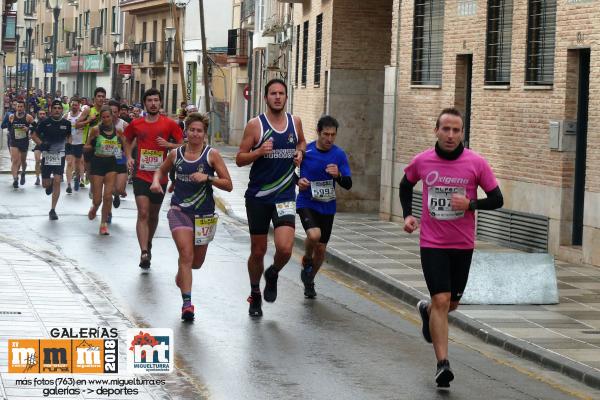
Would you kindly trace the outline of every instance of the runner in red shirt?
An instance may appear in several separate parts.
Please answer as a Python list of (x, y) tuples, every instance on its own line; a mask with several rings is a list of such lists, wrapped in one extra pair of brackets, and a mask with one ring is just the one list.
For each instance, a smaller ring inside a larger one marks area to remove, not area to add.
[[(136, 229), (141, 252), (139, 267), (146, 269), (150, 268), (152, 240), (158, 224), (158, 217), (164, 194), (150, 192), (154, 173), (166, 158), (168, 151), (178, 147), (183, 141), (183, 134), (177, 123), (167, 117), (159, 115), (162, 101), (161, 93), (155, 87), (144, 92), (143, 101), (146, 111), (145, 117), (133, 120), (126, 128), (124, 134), (127, 139), (126, 152), (129, 168), (133, 170), (134, 162), (138, 165), (133, 181), (134, 192), (138, 213)], [(132, 143), (135, 139), (137, 143), (137, 153), (134, 160), (132, 156)], [(166, 189), (167, 177), (165, 176), (160, 182), (163, 187), (163, 193)]]

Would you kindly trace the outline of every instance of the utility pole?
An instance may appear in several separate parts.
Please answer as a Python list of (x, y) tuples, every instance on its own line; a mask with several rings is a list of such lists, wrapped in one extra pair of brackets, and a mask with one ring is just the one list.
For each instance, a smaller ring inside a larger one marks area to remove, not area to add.
[[(210, 99), (210, 95), (208, 75), (208, 55), (206, 42), (205, 25), (204, 11), (203, 0), (199, 0), (199, 5), (201, 28), (201, 33), (203, 61), (203, 77), (205, 96), (205, 103), (206, 111), (210, 118), (211, 114)], [(212, 144), (212, 136), (209, 136), (209, 144)]]

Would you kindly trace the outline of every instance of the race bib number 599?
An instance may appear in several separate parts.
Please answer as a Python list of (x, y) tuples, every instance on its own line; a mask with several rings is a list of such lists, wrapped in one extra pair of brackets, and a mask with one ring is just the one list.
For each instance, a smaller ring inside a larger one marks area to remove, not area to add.
[(451, 220), (460, 218), (464, 216), (464, 211), (460, 210), (452, 210), (451, 201), (452, 196), (455, 194), (465, 195), (465, 187), (429, 187), (428, 192), (428, 209), (431, 217), (440, 220)]

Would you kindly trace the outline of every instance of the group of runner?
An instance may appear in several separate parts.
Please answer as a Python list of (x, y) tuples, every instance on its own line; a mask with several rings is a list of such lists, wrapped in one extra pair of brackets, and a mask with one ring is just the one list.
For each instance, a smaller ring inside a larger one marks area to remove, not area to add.
[[(217, 226), (213, 187), (231, 192), (233, 186), (229, 172), (219, 152), (205, 143), (209, 120), (203, 113), (191, 112), (178, 123), (161, 114), (161, 93), (153, 88), (143, 94), (144, 115), (127, 123), (118, 117), (119, 103), (104, 105), (105, 91), (99, 87), (94, 94), (94, 105), (81, 111), (77, 99), (72, 99), (67, 117), (63, 119), (63, 104), (58, 99), (52, 102), (50, 117), (35, 123), (30, 115), (25, 114), (23, 102), (16, 103), (16, 112), (5, 121), (9, 129), (14, 187), (19, 186), (18, 173), (22, 167), (20, 184), (25, 184), (22, 150), (28, 147), (27, 126), (35, 126), (32, 137), (42, 155), (41, 162), (42, 185), (52, 197), (51, 219), (57, 219), (55, 211), (67, 150), (71, 160), (67, 176), (70, 184), (71, 171), (75, 172), (75, 191), (80, 186), (82, 169), (90, 171), (93, 203), (87, 216), (92, 220), (102, 204), (100, 234), (108, 234), (111, 207), (125, 191), (127, 168), (134, 169), (133, 185), (137, 209), (136, 231), (140, 250), (140, 268), (150, 269), (152, 244), (169, 175), (174, 185), (167, 218), (179, 255), (176, 279), (182, 298), (181, 318), (186, 321), (194, 320), (195, 310), (192, 301), (192, 271), (202, 266)], [(248, 187), (244, 195), (250, 235), (250, 255), (247, 263), (250, 285), (249, 316), (262, 317), (262, 300), (276, 302), (278, 275), (291, 258), (295, 232), (295, 217), (297, 213), (306, 234), (300, 274), (306, 299), (316, 297), (314, 280), (323, 262), (336, 211), (336, 186), (349, 190), (353, 187), (347, 154), (335, 144), (339, 123), (332, 116), (323, 116), (317, 123), (317, 140), (306, 145), (301, 119), (286, 112), (287, 88), (285, 81), (273, 78), (265, 87), (266, 112), (248, 121), (236, 158), (238, 167), (251, 165)], [(420, 153), (406, 166), (400, 188), (405, 230), (410, 233), (420, 229), (421, 262), (431, 301), (421, 300), (416, 307), (422, 320), (422, 334), (427, 342), (432, 343), (437, 360), (435, 379), (439, 387), (448, 387), (454, 376), (448, 360), (448, 313), (457, 308), (466, 285), (474, 246), (475, 209), (490, 210), (502, 207), (503, 199), (494, 174), (484, 158), (463, 146), (464, 132), (462, 115), (456, 108), (448, 108), (439, 113), (434, 131), (436, 138), (435, 147)], [(423, 213), (420, 221), (412, 215), (413, 188), (420, 180), (422, 184)], [(264, 263), (272, 223), (275, 251), (272, 263), (265, 271)], [(488, 197), (477, 199), (477, 188), (482, 188)], [(78, 162), (83, 151), (85, 166)], [(265, 282), (262, 292), (260, 286), (263, 275)]]

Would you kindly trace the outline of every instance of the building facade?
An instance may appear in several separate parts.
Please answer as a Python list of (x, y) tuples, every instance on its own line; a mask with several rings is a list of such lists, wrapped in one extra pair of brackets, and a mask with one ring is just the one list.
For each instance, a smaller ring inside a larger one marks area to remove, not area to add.
[(504, 209), (497, 213), (478, 212), (478, 233), (481, 237), (518, 247), (550, 252), (564, 259), (600, 265), (600, 155), (598, 141), (600, 123), (598, 70), (600, 62), (595, 55), (600, 42), (600, 2), (571, 0), (532, 0), (524, 1), (502, 0), (420, 0), (406, 1), (394, 0), (390, 65), (387, 69), (383, 135), (381, 217), (400, 220), (402, 214), (397, 194), (404, 167), (415, 154), (433, 145), (435, 138), (432, 130), (438, 113), (443, 107), (456, 106), (465, 113), (465, 144), (488, 159), (498, 178), (505, 198)]
[[(180, 82), (184, 82), (182, 65), (183, 61), (181, 41), (184, 23), (179, 11), (169, 0), (120, 0), (121, 10), (131, 18), (124, 31), (127, 44), (131, 51), (133, 70), (130, 98), (132, 102), (141, 102), (142, 96), (146, 90), (154, 87), (162, 92), (163, 102), (163, 108), (170, 114), (174, 114), (182, 101), (186, 100), (185, 88)], [(168, 40), (166, 28), (175, 28), (172, 40)]]
[(292, 90), (293, 112), (302, 119), (307, 142), (316, 139), (317, 120), (324, 114), (330, 114), (339, 120), (340, 126), (336, 143), (347, 151), (354, 181), (352, 191), (338, 191), (339, 210), (377, 212), (380, 203), (381, 143), (385, 73), (385, 67), (390, 62), (390, 34), (392, 23), (392, 0), (375, 0), (367, 2), (360, 2), (349, 0), (332, 0), (328, 1), (304, 1), (293, 4), (291, 69), (289, 74)]

